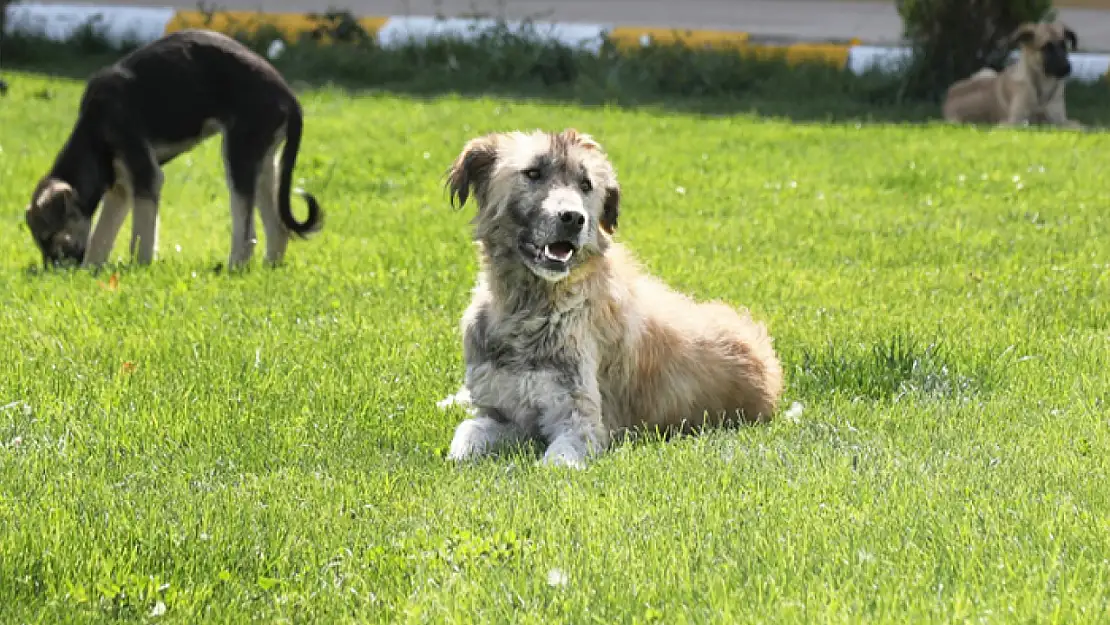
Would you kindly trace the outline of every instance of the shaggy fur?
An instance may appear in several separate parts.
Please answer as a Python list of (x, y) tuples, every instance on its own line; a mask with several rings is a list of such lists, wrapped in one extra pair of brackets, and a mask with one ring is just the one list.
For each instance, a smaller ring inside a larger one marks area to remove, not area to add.
[(1026, 23), (1012, 35), (1011, 43), (1020, 47), (1020, 59), (1000, 73), (988, 68), (983, 69), (968, 78), (954, 83), (947, 92), (943, 106), (944, 119), (954, 123), (976, 123), (1010, 125), (1045, 123), (1067, 128), (1077, 129), (1082, 127), (1078, 122), (1067, 119), (1065, 101), (1066, 82), (1071, 73), (1068, 48), (1074, 51), (1077, 46), (1077, 37), (1071, 29), (1060, 23)]
[(494, 134), (470, 140), (449, 171), (451, 197), (464, 205), (472, 193), (478, 206), (472, 229), (482, 263), (473, 298), (461, 321), (466, 374), (459, 396), (472, 415), (456, 428), (448, 457), (460, 460), (491, 452), (497, 445), (535, 439), (546, 443), (545, 463), (581, 467), (593, 455), (607, 449), (614, 434), (645, 426), (674, 431), (734, 421), (763, 421), (773, 416), (783, 388), (782, 370), (765, 326), (721, 303), (696, 303), (643, 272), (628, 252), (611, 238), (618, 222), (621, 194), (614, 169), (597, 141), (572, 129), (556, 134), (539, 132)]

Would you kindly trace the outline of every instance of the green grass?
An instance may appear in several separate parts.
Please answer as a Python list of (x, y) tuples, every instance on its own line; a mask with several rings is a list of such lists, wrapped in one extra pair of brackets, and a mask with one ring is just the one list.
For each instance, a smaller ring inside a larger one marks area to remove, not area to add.
[[(0, 334), (8, 365), (0, 380), (0, 620), (7, 622), (568, 622), (576, 623), (953, 622), (1085, 623), (1110, 621), (1110, 410), (1110, 216), (1105, 175), (1107, 135), (890, 125), (799, 125), (744, 116), (706, 118), (648, 109), (626, 110), (450, 97), (424, 101), (386, 95), (353, 98), (335, 89), (304, 93), (307, 127), (298, 174), (323, 202), (329, 218), (321, 237), (292, 246), (288, 267), (236, 276), (212, 271), (228, 251), (230, 232), (217, 140), (167, 168), (159, 262), (147, 268), (118, 265), (118, 289), (105, 288), (109, 274), (37, 272), (34, 246), (21, 224), (23, 207), (71, 125), (80, 85), (15, 73), (9, 97), (0, 100), (0, 205), (8, 225), (0, 246)], [(789, 378), (784, 407), (801, 402), (802, 417), (697, 437), (625, 443), (581, 473), (536, 467), (534, 452), (455, 468), (442, 458), (461, 413), (434, 407), (462, 378), (457, 320), (467, 302), (476, 265), (467, 230), (469, 211), (449, 208), (442, 173), (468, 138), (491, 130), (567, 126), (593, 133), (610, 152), (624, 184), (621, 237), (656, 274), (687, 293), (748, 306), (771, 326)], [(116, 251), (122, 262), (129, 224)]]

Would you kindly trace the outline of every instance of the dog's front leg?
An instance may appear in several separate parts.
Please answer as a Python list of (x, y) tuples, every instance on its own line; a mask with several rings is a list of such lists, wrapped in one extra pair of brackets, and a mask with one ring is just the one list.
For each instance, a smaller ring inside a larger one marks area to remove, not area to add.
[(85, 255), (81, 264), (86, 267), (98, 267), (108, 261), (112, 248), (129, 210), (130, 198), (130, 192), (126, 185), (118, 184), (106, 193), (102, 203), (101, 213), (89, 237)]
[(157, 246), (157, 234), (159, 218), (158, 199), (149, 197), (137, 197), (135, 201), (132, 225), (131, 254), (140, 265), (147, 265), (153, 262)]
[(1050, 123), (1060, 128), (1072, 130), (1083, 130), (1082, 124), (1074, 120), (1068, 119), (1063, 98), (1061, 97), (1048, 105), (1045, 110), (1045, 116)]
[(584, 468), (588, 460), (608, 448), (611, 438), (602, 418), (600, 393), (592, 376), (589, 383), (568, 393), (567, 401), (553, 407), (541, 417), (541, 430), (549, 442), (542, 463), (551, 466), (564, 466), (577, 469)]
[(601, 453), (608, 445), (608, 437), (571, 432), (566, 432), (553, 439), (544, 455), (543, 464), (550, 466), (562, 466), (577, 469), (584, 469), (588, 460), (592, 457)]
[(1015, 127), (1027, 125), (1031, 120), (1031, 115), (1033, 111), (1035, 103), (1026, 98), (1019, 95), (1014, 97), (1008, 108), (1006, 118), (1000, 125), (1004, 127)]
[(503, 417), (495, 411), (483, 409), (475, 409), (476, 416), (460, 423), (456, 428), (447, 457), (451, 460), (461, 461), (487, 454), (499, 447), (522, 442), (527, 439), (526, 433), (515, 423)]
[(159, 207), (162, 187), (164, 182), (164, 175), (160, 167), (152, 160), (142, 163), (142, 169), (132, 165), (133, 189), (134, 197), (133, 204), (131, 253), (134, 259), (141, 265), (147, 265), (153, 262), (156, 253), (159, 216)]

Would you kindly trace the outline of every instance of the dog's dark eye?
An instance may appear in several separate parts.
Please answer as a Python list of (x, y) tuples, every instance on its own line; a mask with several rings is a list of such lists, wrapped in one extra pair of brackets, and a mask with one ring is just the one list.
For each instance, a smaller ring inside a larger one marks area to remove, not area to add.
[(523, 174), (529, 179), (534, 181), (540, 179), (543, 173), (537, 168), (530, 168), (523, 171)]
[(580, 187), (584, 193), (588, 193), (593, 190), (593, 185), (589, 179), (583, 179), (580, 183)]

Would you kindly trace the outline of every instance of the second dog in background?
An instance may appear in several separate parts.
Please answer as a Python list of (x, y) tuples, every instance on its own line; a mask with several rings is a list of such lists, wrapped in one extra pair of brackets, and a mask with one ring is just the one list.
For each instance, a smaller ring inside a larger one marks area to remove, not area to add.
[[(25, 218), (46, 265), (73, 262), (92, 267), (106, 262), (129, 210), (133, 209), (131, 252), (140, 264), (150, 263), (155, 255), (164, 165), (215, 134), (222, 133), (225, 171), (230, 196), (232, 235), (229, 266), (240, 266), (251, 259), (255, 242), (254, 205), (257, 200), (266, 237), (266, 260), (275, 264), (283, 259), (290, 233), (303, 237), (322, 228), (322, 212), (314, 196), (304, 193), (310, 211), (305, 222), (297, 222), (291, 211), (292, 175), (300, 145), (304, 112), (292, 90), (272, 64), (230, 37), (210, 31), (188, 30), (170, 34), (137, 50), (91, 76), (85, 88), (75, 125), (47, 176), (37, 184)], [(102, 203), (95, 229), (91, 221)]]
[(1021, 26), (1011, 37), (1011, 42), (1019, 47), (1020, 59), (999, 73), (987, 67), (966, 79), (954, 83), (947, 92), (943, 106), (943, 116), (948, 122), (1012, 125), (1045, 123), (1061, 127), (1079, 129), (1082, 125), (1067, 118), (1065, 99), (1066, 82), (1071, 74), (1071, 65), (1067, 51), (1077, 49), (1078, 41), (1075, 32), (1065, 25), (1058, 23), (1028, 23)]

